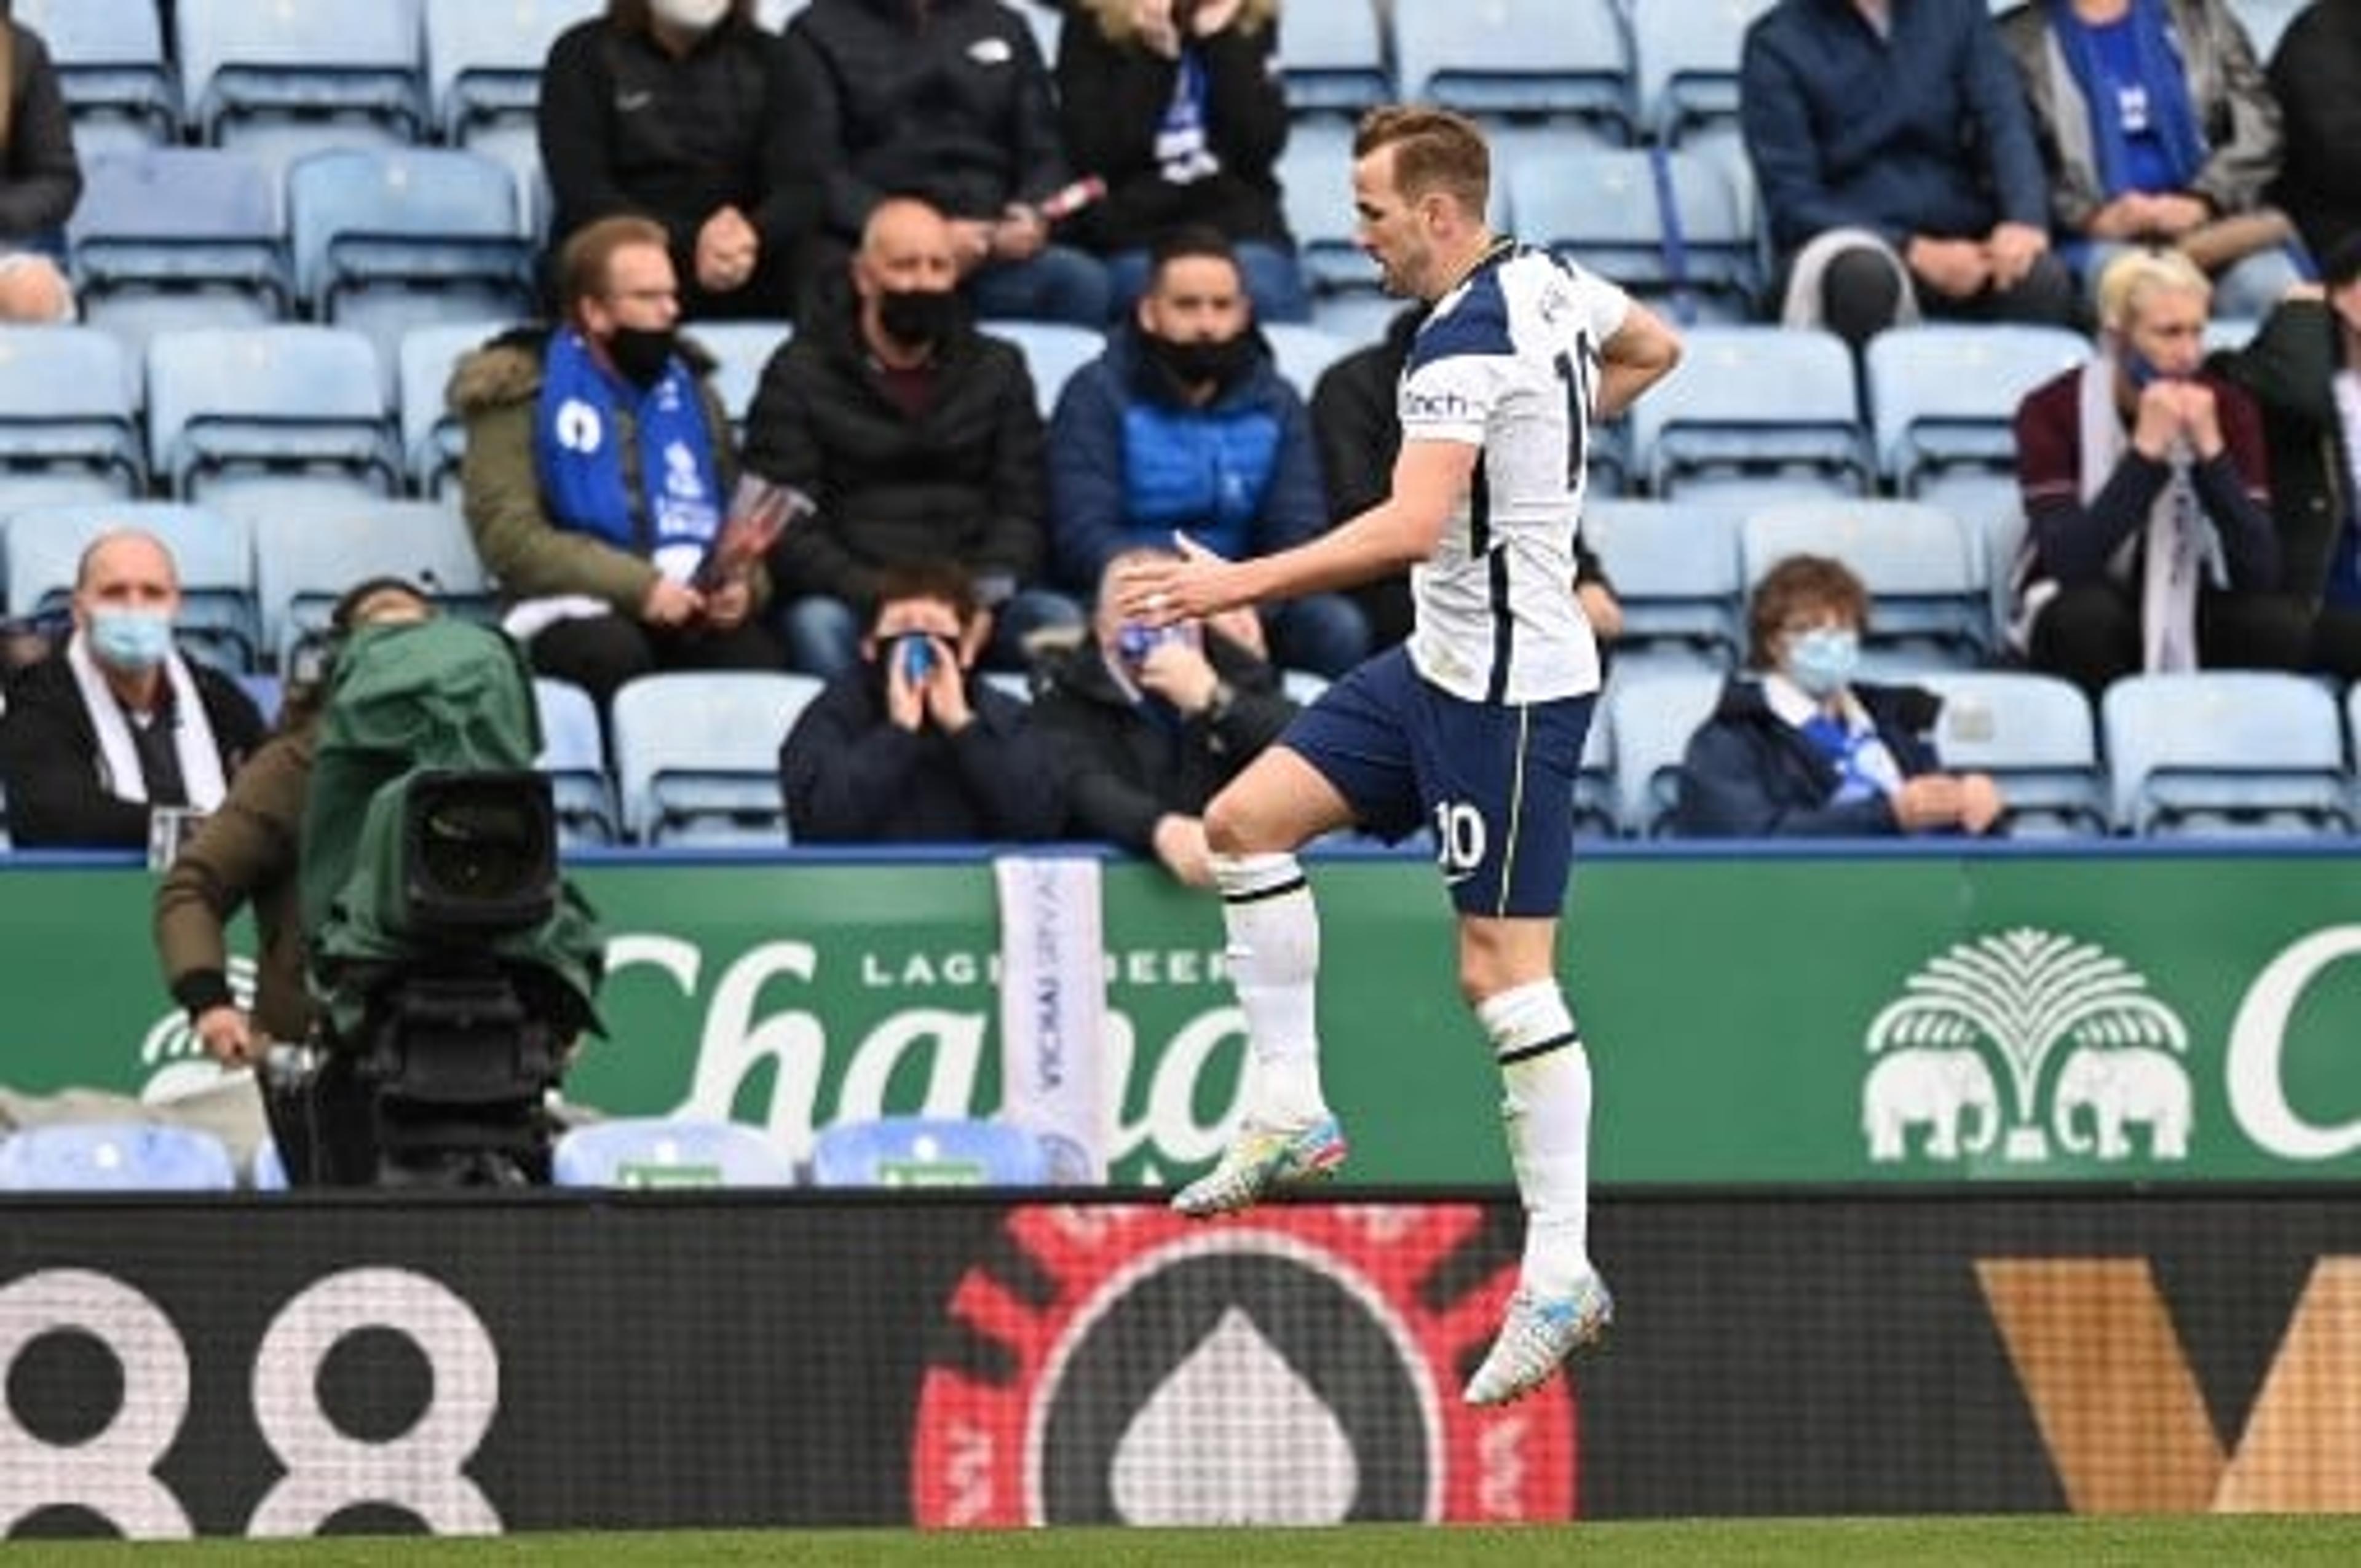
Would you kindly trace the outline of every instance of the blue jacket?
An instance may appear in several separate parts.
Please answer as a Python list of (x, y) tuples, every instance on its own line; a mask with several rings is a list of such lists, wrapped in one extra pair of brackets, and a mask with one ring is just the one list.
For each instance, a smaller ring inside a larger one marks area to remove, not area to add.
[(1202, 408), (1191, 406), (1169, 372), (1145, 351), (1138, 328), (1128, 324), (1112, 335), (1105, 353), (1068, 378), (1049, 427), (1049, 464), (1051, 570), (1062, 587), (1093, 596), (1106, 561), (1123, 549), (1144, 543), (1167, 544), (1177, 528), (1226, 558), (1265, 554), (1302, 543), (1325, 528), (1328, 515), (1307, 410), (1265, 350), (1250, 370)]
[[(1759, 679), (1741, 676), (1729, 682), (1715, 713), (1693, 736), (1686, 754), (1672, 831), (1678, 837), (1892, 837), (1902, 831), (1889, 800), (1883, 795), (1830, 806), (1839, 779), (1833, 762), (1801, 732), (1771, 711)], [(1927, 737), (1940, 710), (1940, 698), (1918, 686), (1890, 687), (1856, 683), (1851, 687), (1905, 779), (1938, 770), (1938, 761)]]
[(1882, 39), (1849, 0), (1783, 0), (1747, 29), (1741, 72), (1741, 126), (1775, 245), (1788, 255), (1819, 233), (1843, 226), (1867, 226), (1900, 247), (1912, 235), (1981, 238), (2003, 220), (2048, 229), (2047, 180), (2023, 87), (1993, 25), (1986, 0), (1893, 0), (1891, 37)]

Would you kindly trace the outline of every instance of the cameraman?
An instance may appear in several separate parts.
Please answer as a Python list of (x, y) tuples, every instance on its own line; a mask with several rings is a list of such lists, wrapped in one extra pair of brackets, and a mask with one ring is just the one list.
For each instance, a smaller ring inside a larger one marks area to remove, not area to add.
[(1153, 548), (1126, 550), (1111, 558), (1102, 575), (1091, 637), (1059, 667), (1035, 703), (1035, 720), (1049, 739), (1068, 795), (1070, 833), (1154, 855), (1180, 882), (1195, 888), (1212, 885), (1202, 813), (1208, 800), (1283, 730), (1296, 713), (1264, 652), (1259, 621), (1251, 609), (1153, 630), (1125, 620), (1119, 609), (1126, 575), (1144, 562), (1170, 558), (1171, 552)]
[[(298, 903), (299, 844), (326, 685), (324, 669), (290, 684), (277, 732), (236, 775), (222, 804), (186, 843), (159, 885), (154, 910), (154, 937), (168, 988), (188, 1014), (203, 1049), (225, 1067), (263, 1067), (274, 1043), (301, 1047), (313, 1036), (313, 1009), (306, 986), (304, 940)], [(366, 1147), (369, 1102), (346, 1072), (324, 1070), (305, 1091), (271, 1087), (266, 1076), (265, 1107), (286, 1169), (299, 1182), (313, 1170), (313, 1153)], [(427, 595), (406, 581), (384, 576), (361, 583), (341, 598), (331, 617), (331, 646), (359, 627), (419, 622), (436, 613)], [(240, 906), (254, 909), (258, 953), (252, 1012), (238, 1006), (227, 980), (225, 928)]]

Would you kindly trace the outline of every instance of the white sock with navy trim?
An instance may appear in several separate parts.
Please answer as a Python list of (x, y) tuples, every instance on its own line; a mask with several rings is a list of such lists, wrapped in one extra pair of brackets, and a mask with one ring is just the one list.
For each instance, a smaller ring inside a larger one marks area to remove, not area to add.
[(1512, 1164), (1528, 1217), (1521, 1282), (1546, 1298), (1564, 1298), (1591, 1267), (1587, 1250), (1588, 1124), (1592, 1093), (1590, 1069), (1575, 1024), (1558, 984), (1553, 980), (1532, 982), (1487, 998), (1476, 1010), (1500, 1065), (1505, 1090), (1502, 1112)]
[(1247, 1115), (1262, 1125), (1293, 1127), (1318, 1122), (1329, 1114), (1320, 1084), (1315, 1013), (1316, 979), (1320, 957), (1320, 927), (1308, 882), (1292, 854), (1215, 855), (1211, 858), (1213, 875), (1223, 901), (1227, 967), (1247, 1024), (1250, 1062), (1246, 1086)]

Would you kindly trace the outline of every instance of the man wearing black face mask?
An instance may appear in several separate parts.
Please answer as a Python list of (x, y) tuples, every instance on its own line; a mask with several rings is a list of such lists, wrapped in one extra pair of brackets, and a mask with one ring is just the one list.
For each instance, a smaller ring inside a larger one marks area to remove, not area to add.
[[(1300, 394), (1282, 378), (1254, 324), (1242, 275), (1229, 243), (1215, 230), (1177, 229), (1154, 249), (1148, 290), (1103, 356), (1074, 374), (1061, 393), (1051, 425), (1049, 472), (1052, 554), (1059, 580), (1083, 591), (1097, 583), (1108, 562), (1129, 546), (1169, 543), (1175, 530), (1230, 559), (1268, 554), (1301, 543), (1322, 531), (1329, 521), (1308, 415)], [(1293, 599), (1268, 614), (1269, 640), (1278, 663), (1330, 676), (1343, 674), (1367, 654), (1370, 634), (1365, 615), (1350, 598), (1332, 592)]]
[(1080, 606), (1034, 587), (1043, 558), (1042, 430), (1033, 384), (1019, 350), (971, 326), (960, 299), (952, 226), (934, 208), (911, 198), (884, 201), (870, 215), (847, 280), (767, 365), (746, 422), (749, 470), (811, 495), (818, 510), (782, 537), (770, 560), (785, 608), (780, 621), (794, 666), (830, 678), (853, 666), (884, 574), (895, 566), (934, 562), (958, 565), (973, 581), (983, 616), (977, 633), (985, 665), (1011, 669), (1022, 663), (1021, 640), (1051, 625), (1082, 629)]
[(768, 577), (759, 565), (717, 578), (702, 570), (738, 476), (727, 414), (708, 380), (712, 361), (675, 332), (680, 304), (664, 229), (649, 220), (620, 216), (593, 222), (568, 240), (559, 259), (566, 318), (555, 329), (511, 332), (462, 359), (447, 396), (467, 424), (462, 503), (479, 554), (511, 601), (504, 627), (527, 645), (537, 672), (582, 685), (602, 705), (626, 680), (662, 669), (780, 668), (784, 654), (755, 615), (768, 596)]

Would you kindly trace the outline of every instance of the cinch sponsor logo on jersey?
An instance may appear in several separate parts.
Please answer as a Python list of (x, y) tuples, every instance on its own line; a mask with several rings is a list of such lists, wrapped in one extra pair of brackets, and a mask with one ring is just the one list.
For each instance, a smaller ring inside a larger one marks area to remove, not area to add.
[(1532, 1520), (1571, 1518), (1576, 1505), (1576, 1402), (1565, 1379), (1506, 1409), (1474, 1410), (1458, 1398), (1462, 1380), (1482, 1354), (1515, 1280), (1509, 1239), (1486, 1230), (1479, 1206), (1299, 1205), (1209, 1227), (1154, 1209), (1034, 1207), (1013, 1213), (998, 1243), (959, 1284), (929, 1352), (912, 1445), (912, 1515), (921, 1527), (1111, 1524), (1158, 1526), (1323, 1525), (1363, 1520)]
[(1885, 1006), (1867, 1027), (1866, 1047), (1875, 1058), (1862, 1086), (1861, 1125), (1873, 1161), (1898, 1162), (1913, 1156), (1948, 1161), (1993, 1151), (2009, 1163), (2036, 1164), (2066, 1155), (2116, 1162), (2143, 1152), (2151, 1161), (2186, 1160), (2192, 1121), (2188, 1030), (2177, 1012), (2148, 992), (2148, 981), (2123, 959), (2078, 938), (2032, 928), (2020, 928), (1955, 946), (1907, 979), (1903, 996)]
[(1421, 392), (1408, 389), (1403, 395), (1402, 417), (1408, 422), (1466, 422), (1479, 418), (1481, 411), (1469, 400), (1453, 392)]

